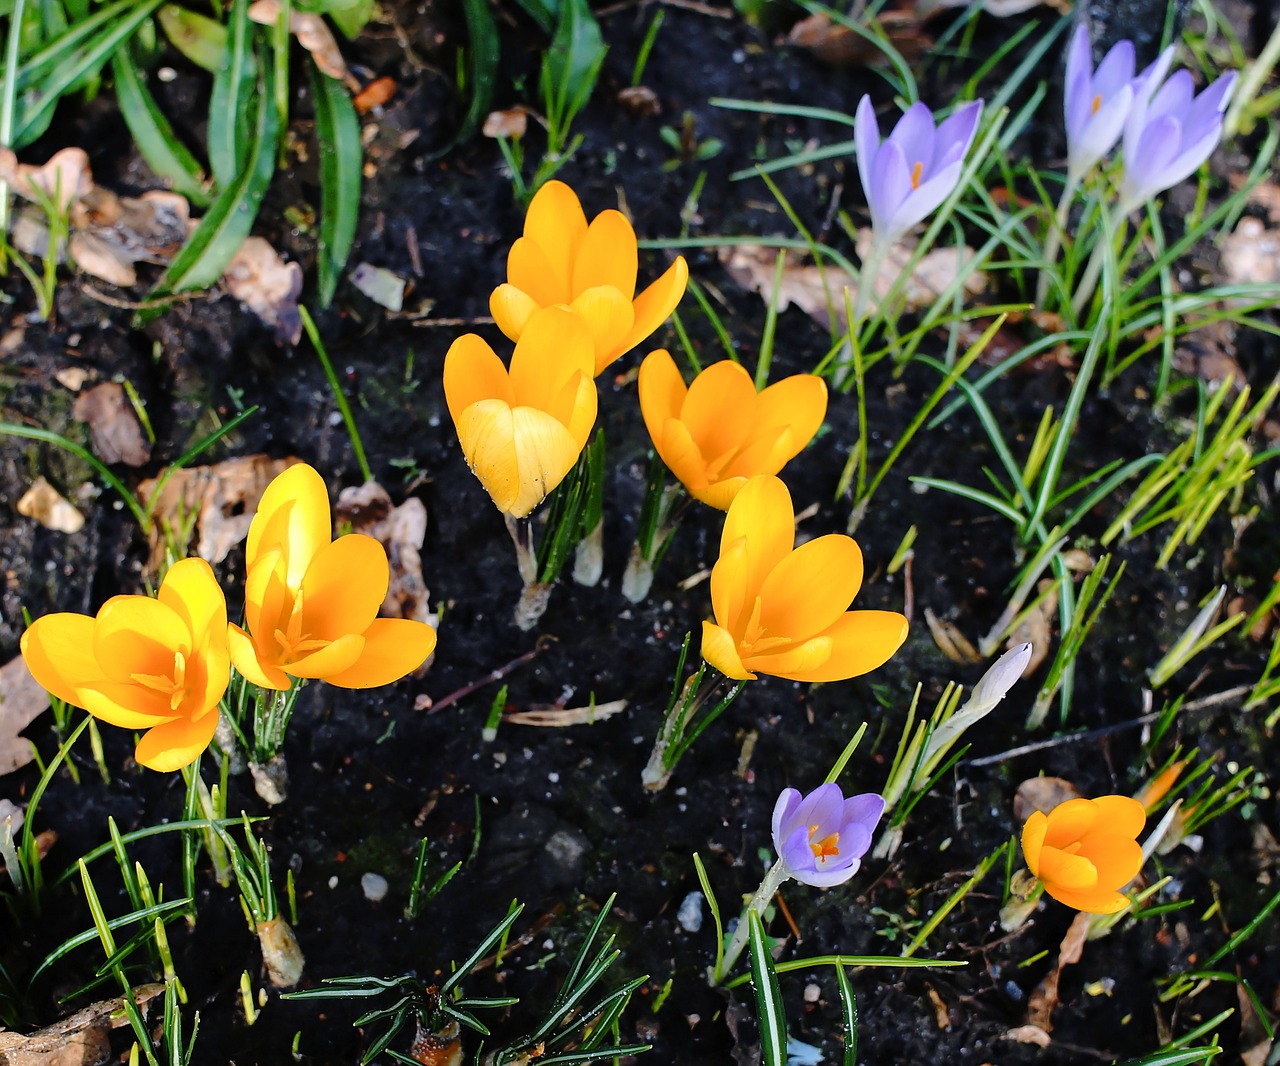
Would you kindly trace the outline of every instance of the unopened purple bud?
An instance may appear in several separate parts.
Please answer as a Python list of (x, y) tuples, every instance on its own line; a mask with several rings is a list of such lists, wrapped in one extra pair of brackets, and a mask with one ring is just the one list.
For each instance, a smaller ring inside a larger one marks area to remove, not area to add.
[(1136, 91), (1134, 44), (1128, 40), (1119, 41), (1110, 49), (1095, 71), (1092, 62), (1088, 29), (1082, 24), (1077, 27), (1068, 51), (1064, 99), (1064, 115), (1068, 149), (1068, 170), (1070, 178), (1077, 181), (1110, 151), (1121, 135)]
[(1196, 96), (1191, 74), (1184, 70), (1175, 73), (1147, 99), (1142, 93), (1135, 100), (1125, 127), (1123, 144), (1124, 174), (1120, 202), (1122, 213), (1132, 212), (1157, 194), (1186, 179), (1206, 161), (1220, 140), (1225, 112), (1235, 80), (1235, 71), (1225, 74)]
[(931, 110), (922, 103), (915, 103), (905, 112), (883, 143), (870, 96), (862, 97), (855, 115), (855, 141), (859, 174), (872, 219), (872, 227), (877, 239), (889, 244), (935, 210), (955, 188), (963, 170), (964, 159), (974, 139), (982, 107), (981, 100), (966, 104), (937, 126)]
[(772, 823), (774, 845), (791, 878), (818, 887), (830, 887), (849, 880), (859, 869), (861, 858), (870, 847), (873, 832), (885, 808), (883, 797), (873, 793), (864, 793), (845, 799), (838, 785), (828, 782), (804, 796), (794, 788), (784, 789), (775, 806)]

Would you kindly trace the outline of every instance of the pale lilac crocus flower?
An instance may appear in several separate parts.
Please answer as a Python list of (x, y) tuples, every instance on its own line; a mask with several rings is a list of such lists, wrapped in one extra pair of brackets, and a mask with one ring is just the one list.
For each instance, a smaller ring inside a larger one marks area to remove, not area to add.
[(966, 155), (974, 139), (982, 107), (982, 100), (963, 105), (937, 127), (931, 110), (919, 101), (907, 109), (883, 143), (870, 97), (864, 94), (855, 114), (855, 142), (859, 174), (870, 211), (876, 241), (887, 245), (929, 215), (947, 198), (960, 179)]
[[(848, 881), (859, 869), (862, 858), (870, 847), (873, 832), (885, 809), (885, 800), (877, 794), (865, 793), (845, 799), (837, 783), (828, 782), (804, 796), (794, 788), (784, 789), (776, 802), (772, 819), (772, 837), (779, 858), (766, 874), (746, 909), (761, 915), (785, 880), (792, 879), (817, 887), (828, 888)], [(749, 926), (749, 919), (745, 914), (739, 922), (719, 964), (711, 973), (712, 984), (719, 983), (732, 967), (746, 944)]]
[(1166, 83), (1148, 97), (1140, 93), (1133, 103), (1124, 131), (1122, 148), (1124, 172), (1119, 205), (1122, 214), (1130, 213), (1159, 193), (1186, 179), (1206, 161), (1220, 141), (1224, 115), (1237, 74), (1232, 71), (1220, 77), (1196, 96), (1192, 77), (1186, 70), (1173, 73)]

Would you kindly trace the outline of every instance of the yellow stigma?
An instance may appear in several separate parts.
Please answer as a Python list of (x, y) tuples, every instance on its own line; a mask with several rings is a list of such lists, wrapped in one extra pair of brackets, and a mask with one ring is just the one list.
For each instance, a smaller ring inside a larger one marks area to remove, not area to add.
[(919, 188), (923, 167), (923, 161), (917, 161), (914, 165), (911, 178), (912, 184), (912, 189), (914, 190)]
[(1101, 96), (1096, 94), (1095, 94), (1092, 100), (1091, 107), (1091, 115), (1097, 114), (1101, 105)]
[(812, 839), (819, 827), (817, 824), (809, 826), (810, 840), (809, 846), (815, 857), (820, 860), (839, 855), (838, 843), (839, 839), (839, 832), (834, 832), (816, 842)]
[(143, 687), (169, 697), (170, 710), (177, 711), (186, 696), (185, 686), (186, 678), (186, 657), (182, 651), (174, 651), (174, 664), (172, 676), (135, 673), (130, 675), (131, 680)]

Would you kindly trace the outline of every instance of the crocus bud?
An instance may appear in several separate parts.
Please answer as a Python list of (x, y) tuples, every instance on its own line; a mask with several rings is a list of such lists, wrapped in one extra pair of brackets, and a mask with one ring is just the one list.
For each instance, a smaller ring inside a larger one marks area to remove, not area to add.
[(986, 672), (972, 691), (966, 709), (986, 713), (1001, 701), (1022, 675), (1031, 657), (1033, 646), (1030, 642), (1025, 642), (1005, 652)]

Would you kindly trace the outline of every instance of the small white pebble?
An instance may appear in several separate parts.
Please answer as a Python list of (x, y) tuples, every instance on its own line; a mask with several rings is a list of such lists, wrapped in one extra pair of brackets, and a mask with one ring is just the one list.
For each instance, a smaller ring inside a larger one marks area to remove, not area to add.
[(335, 875), (331, 875), (328, 881), (328, 886), (330, 889), (334, 889), (338, 886), (339, 878)]
[(550, 772), (548, 775), (548, 779), (550, 783), (555, 784), (559, 782), (560, 776), (558, 772)]
[(386, 878), (374, 872), (367, 872), (361, 876), (361, 888), (366, 898), (372, 902), (380, 902), (387, 894), (389, 886)]
[(696, 933), (701, 929), (703, 921), (702, 902), (702, 894), (697, 891), (690, 891), (682, 901), (677, 912), (677, 922), (684, 931), (691, 933)]
[(815, 983), (807, 983), (803, 992), (803, 998), (806, 1003), (817, 1003), (821, 995), (821, 990), (819, 985)]
[(167, 66), (161, 66), (156, 73), (158, 80), (164, 83), (170, 83), (177, 79), (177, 73), (174, 68)]

